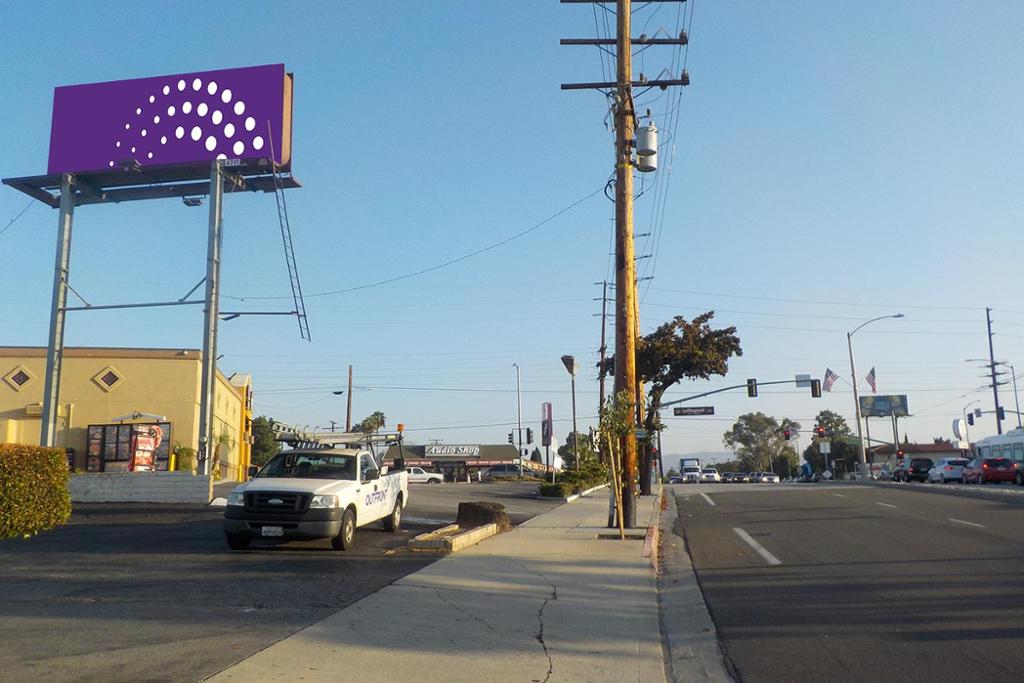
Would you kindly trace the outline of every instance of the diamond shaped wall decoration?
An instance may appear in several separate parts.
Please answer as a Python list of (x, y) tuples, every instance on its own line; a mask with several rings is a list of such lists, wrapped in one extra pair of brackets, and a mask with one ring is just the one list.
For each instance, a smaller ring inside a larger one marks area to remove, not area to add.
[(12, 388), (16, 391), (20, 391), (33, 383), (36, 378), (33, 373), (23, 366), (18, 365), (3, 376), (4, 381)]
[(112, 366), (107, 366), (92, 377), (93, 382), (103, 390), (108, 392), (113, 390), (124, 381), (124, 377), (117, 369)]

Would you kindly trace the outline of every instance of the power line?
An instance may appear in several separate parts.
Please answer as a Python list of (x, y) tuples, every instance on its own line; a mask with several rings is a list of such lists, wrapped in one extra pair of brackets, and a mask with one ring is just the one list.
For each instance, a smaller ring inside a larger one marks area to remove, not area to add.
[(29, 201), (29, 203), (0, 230), (0, 236), (4, 233), (15, 224), (16, 221), (22, 217), (31, 207), (35, 203), (35, 199)]
[[(426, 268), (385, 279), (352, 287), (309, 294), (305, 294), (305, 298), (321, 297), (353, 292), (396, 282), (439, 270), (492, 250), (525, 236), (547, 224), (603, 191), (604, 185), (600, 188), (575, 201), (551, 215), (527, 228), (504, 239), (477, 250)], [(290, 296), (254, 296), (242, 297), (223, 295), (227, 298), (239, 301), (256, 300), (273, 300), (290, 299)]]
[(717, 297), (755, 300), (786, 303), (798, 303), (816, 305), (861, 307), (874, 308), (895, 308), (941, 310), (980, 311), (978, 307), (938, 305), (918, 305), (886, 303), (882, 304), (820, 300), (815, 300), (736, 294), (695, 290), (660, 288), (652, 286), (648, 289), (655, 291)]

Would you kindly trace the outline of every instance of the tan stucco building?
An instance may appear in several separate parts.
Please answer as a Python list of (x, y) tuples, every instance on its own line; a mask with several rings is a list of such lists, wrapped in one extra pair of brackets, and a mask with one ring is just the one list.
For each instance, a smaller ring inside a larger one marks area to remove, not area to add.
[[(176, 445), (197, 449), (201, 383), (201, 351), (192, 349), (97, 348), (65, 348), (61, 379), (56, 445), (74, 450), (74, 468), (92, 471), (115, 471), (124, 467), (128, 431), (119, 426), (142, 423), (159, 424), (166, 433), (164, 445), (158, 452), (161, 469), (166, 469)], [(0, 347), (0, 442), (38, 444), (40, 439), (46, 349), (41, 347)], [(229, 378), (217, 371), (213, 430), (222, 479), (243, 481), (251, 451), (251, 376), (236, 374)]]

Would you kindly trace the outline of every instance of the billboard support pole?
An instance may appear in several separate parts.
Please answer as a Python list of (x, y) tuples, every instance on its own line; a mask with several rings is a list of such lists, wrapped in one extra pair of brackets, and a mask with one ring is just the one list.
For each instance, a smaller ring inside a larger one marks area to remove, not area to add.
[(61, 177), (61, 187), (57, 244), (55, 261), (51, 316), (46, 362), (45, 383), (41, 424), (40, 444), (45, 447), (54, 447), (56, 443), (56, 429), (64, 345), (64, 336), (73, 218), (75, 200), (73, 187), (74, 183), (74, 175), (65, 172)]
[(223, 195), (222, 160), (214, 160), (211, 165), (209, 222), (204, 317), (204, 332), (202, 358), (199, 428), (198, 473), (203, 475), (210, 474), (212, 448), (217, 448), (213, 441), (212, 431), (214, 396), (216, 378), (217, 332), (219, 305), (219, 281), (222, 239), (222, 221)]

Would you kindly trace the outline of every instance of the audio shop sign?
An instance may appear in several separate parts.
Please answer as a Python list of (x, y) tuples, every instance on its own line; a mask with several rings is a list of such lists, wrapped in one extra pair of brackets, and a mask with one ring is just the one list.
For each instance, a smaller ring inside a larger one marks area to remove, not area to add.
[(436, 444), (434, 445), (429, 445), (425, 447), (425, 454), (427, 457), (434, 456), (455, 456), (480, 458), (480, 445), (444, 445)]

